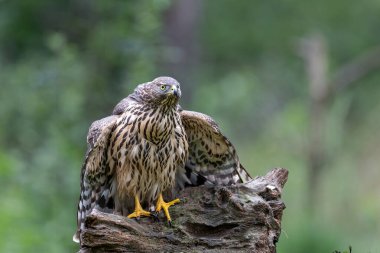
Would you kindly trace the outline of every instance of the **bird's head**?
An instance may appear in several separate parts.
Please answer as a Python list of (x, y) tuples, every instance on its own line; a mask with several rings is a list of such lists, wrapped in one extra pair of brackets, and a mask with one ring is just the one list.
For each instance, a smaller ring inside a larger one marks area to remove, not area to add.
[(178, 81), (173, 78), (169, 77), (156, 77), (153, 81), (141, 84), (134, 90), (144, 102), (152, 103), (156, 105), (178, 106), (177, 105), (181, 95), (180, 85)]

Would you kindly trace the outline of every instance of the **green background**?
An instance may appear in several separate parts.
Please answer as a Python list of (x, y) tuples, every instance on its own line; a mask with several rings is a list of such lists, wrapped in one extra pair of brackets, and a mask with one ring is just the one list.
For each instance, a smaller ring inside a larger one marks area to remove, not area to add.
[(187, 109), (199, 111), (212, 116), (235, 145), (242, 162), (252, 175), (263, 175), (272, 167), (285, 167), (291, 171), (283, 195), (287, 207), (284, 213), (282, 231), (278, 247), (278, 253), (308, 253), (343, 251), (351, 244), (354, 252), (380, 252), (380, 98), (380, 72), (376, 69), (336, 93), (326, 106), (320, 147), (325, 154), (317, 177), (310, 177), (310, 134), (312, 113), (310, 107), (309, 81), (305, 62), (300, 53), (300, 44), (317, 35), (325, 40), (327, 79), (331, 78), (342, 67), (380, 44), (380, 0), (326, 0), (314, 1), (294, 0), (278, 1), (238, 0), (179, 1), (155, 0), (106, 1), (102, 0), (82, 1), (46, 0), (20, 1), (0, 0), (0, 164), (0, 252), (75, 252), (79, 247), (71, 241), (76, 225), (76, 209), (79, 192), (79, 175), (86, 147), (86, 134), (91, 122), (110, 114), (114, 105), (133, 90), (137, 84), (151, 80), (160, 75), (169, 75), (181, 81), (183, 93), (182, 106)]

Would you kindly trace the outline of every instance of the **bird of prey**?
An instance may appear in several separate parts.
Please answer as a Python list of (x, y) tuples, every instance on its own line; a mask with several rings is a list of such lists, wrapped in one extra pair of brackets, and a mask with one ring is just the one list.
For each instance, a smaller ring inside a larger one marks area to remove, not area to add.
[(119, 102), (114, 109), (112, 115), (92, 123), (87, 136), (88, 147), (81, 173), (81, 189), (78, 207), (77, 218), (78, 229), (73, 238), (78, 243), (80, 233), (84, 228), (84, 221), (87, 215), (95, 208), (109, 210), (131, 218), (137, 218), (141, 216), (150, 216), (151, 212), (142, 209), (153, 207), (156, 201), (155, 212), (164, 211), (166, 218), (170, 223), (171, 219), (168, 209), (171, 205), (179, 202), (178, 198), (166, 203), (163, 198), (169, 192), (177, 192), (185, 187), (205, 184), (228, 185), (247, 181), (251, 178), (247, 172), (240, 163), (234, 147), (230, 142), (221, 132), (217, 124), (208, 116), (201, 113), (183, 110), (178, 103), (181, 96), (180, 84), (174, 79), (170, 77), (158, 77), (152, 81), (138, 85), (133, 93)]

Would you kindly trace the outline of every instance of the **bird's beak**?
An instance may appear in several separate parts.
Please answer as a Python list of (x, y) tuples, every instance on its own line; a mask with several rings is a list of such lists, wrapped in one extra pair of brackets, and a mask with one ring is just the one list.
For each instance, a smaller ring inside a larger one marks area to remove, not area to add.
[(176, 85), (172, 85), (170, 89), (170, 93), (178, 97), (179, 96), (178, 91), (178, 89)]

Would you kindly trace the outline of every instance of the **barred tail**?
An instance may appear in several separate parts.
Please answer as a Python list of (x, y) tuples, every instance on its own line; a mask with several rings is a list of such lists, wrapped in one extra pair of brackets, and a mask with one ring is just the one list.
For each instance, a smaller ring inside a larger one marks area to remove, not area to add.
[(80, 234), (83, 229), (84, 229), (84, 222), (87, 215), (91, 212), (95, 205), (97, 200), (97, 195), (98, 195), (96, 191), (92, 190), (92, 187), (85, 181), (87, 180), (83, 180), (82, 183), (81, 187), (81, 191), (78, 204), (77, 215), (77, 230), (73, 237), (73, 241), (79, 243), (80, 241)]
[(81, 190), (78, 206), (77, 217), (77, 230), (73, 237), (73, 241), (79, 243), (80, 241), (80, 234), (82, 230), (83, 232), (84, 227), (84, 223), (86, 218), (91, 212), (94, 208), (98, 208), (106, 211), (113, 208), (114, 203), (112, 198), (109, 186), (105, 181), (106, 180), (101, 180), (102, 184), (95, 188), (90, 185), (86, 180), (83, 180)]

